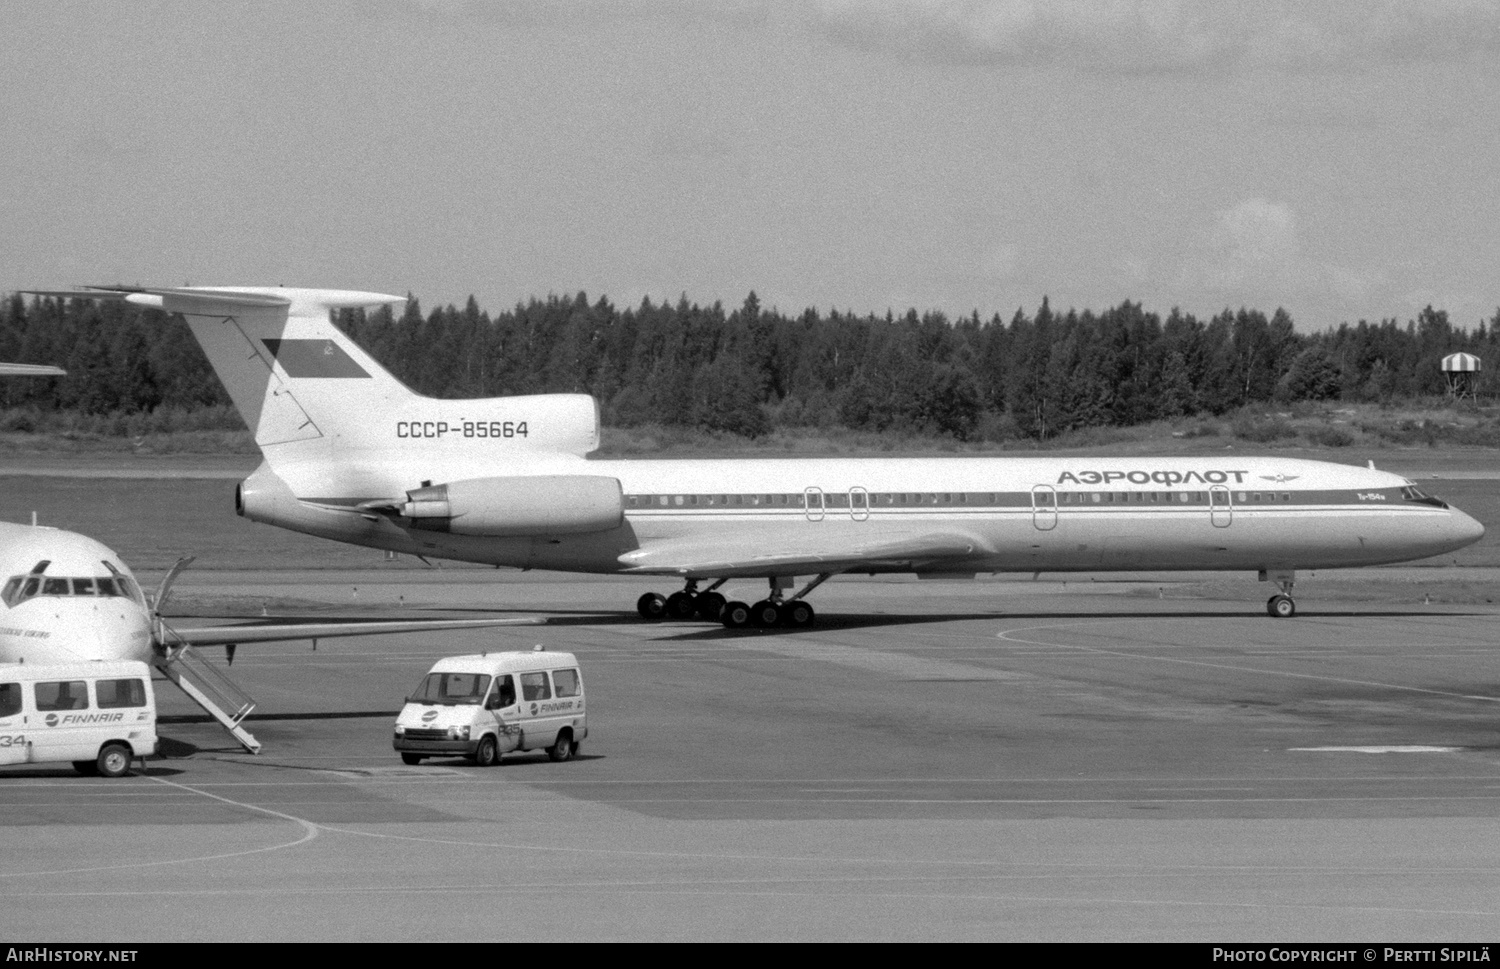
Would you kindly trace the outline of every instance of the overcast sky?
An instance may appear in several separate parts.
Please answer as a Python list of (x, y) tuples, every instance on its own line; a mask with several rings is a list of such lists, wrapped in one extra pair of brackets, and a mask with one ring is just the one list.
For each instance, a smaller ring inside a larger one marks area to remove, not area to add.
[(112, 282), (328, 286), (416, 294), (426, 308), (475, 296), (493, 312), (535, 295), (581, 290), (632, 305), (644, 296), (737, 306), (751, 289), (782, 311), (924, 309), (1008, 315), (1049, 295), (1055, 307), (1104, 308), (1127, 299), (1207, 316), (1227, 307), (1287, 308), (1304, 331), (1362, 318), (1407, 320), (1429, 302), (1471, 328), (1500, 304), (1500, 0), (1238, 2), (1121, 0), (608, 0), (604, 2), (39, 2), (0, 0), (0, 290)]

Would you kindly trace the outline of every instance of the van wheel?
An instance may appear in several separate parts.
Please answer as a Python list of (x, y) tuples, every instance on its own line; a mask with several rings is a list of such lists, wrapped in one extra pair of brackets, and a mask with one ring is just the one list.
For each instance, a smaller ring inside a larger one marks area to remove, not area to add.
[(402, 753), (401, 758), (404, 764), (413, 766), (418, 765), (423, 761), (424, 757), (423, 755), (412, 753)]
[(90, 760), (84, 760), (82, 761), (73, 761), (72, 765), (79, 774), (86, 776), (96, 776), (99, 772), (97, 762)]
[(474, 755), (475, 764), (484, 768), (494, 766), (500, 762), (500, 754), (495, 736), (487, 734), (480, 741)]
[(558, 736), (554, 744), (547, 749), (550, 759), (555, 762), (565, 762), (572, 757), (576, 749), (572, 736), (571, 731), (563, 731)]
[(98, 773), (106, 777), (118, 777), (124, 775), (129, 769), (131, 757), (130, 750), (122, 744), (112, 743), (104, 746), (99, 753), (96, 763)]

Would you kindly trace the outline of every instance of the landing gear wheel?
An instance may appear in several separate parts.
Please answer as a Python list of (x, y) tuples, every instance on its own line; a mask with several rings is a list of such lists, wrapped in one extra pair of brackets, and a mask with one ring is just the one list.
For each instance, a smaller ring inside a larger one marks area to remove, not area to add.
[(402, 753), (401, 758), (404, 764), (411, 766), (419, 765), (424, 759), (423, 755), (412, 753)]
[(691, 619), (696, 611), (695, 596), (686, 592), (676, 592), (665, 599), (665, 611), (667, 618), (675, 620), (684, 620)]
[(1270, 617), (1284, 619), (1294, 617), (1296, 611), (1295, 602), (1289, 597), (1281, 594), (1271, 596), (1267, 603), (1267, 612)]
[(781, 604), (779, 611), (781, 625), (793, 628), (805, 628), (813, 625), (815, 614), (810, 604), (801, 599)]
[(720, 620), (725, 627), (731, 629), (744, 628), (750, 624), (751, 612), (749, 605), (739, 601), (727, 602), (720, 613)]
[(576, 746), (573, 741), (571, 732), (565, 731), (559, 734), (554, 744), (547, 749), (550, 759), (555, 762), (564, 762), (570, 759), (576, 751)]
[(482, 767), (489, 767), (497, 765), (500, 760), (500, 755), (497, 742), (494, 736), (486, 734), (480, 741), (475, 751), (474, 758), (476, 765)]
[(697, 615), (700, 619), (708, 621), (719, 621), (721, 612), (726, 604), (725, 596), (715, 592), (700, 593), (696, 598)]
[(101, 750), (96, 760), (97, 772), (106, 777), (116, 777), (123, 776), (129, 769), (131, 756), (128, 748), (121, 744), (106, 744)]
[(667, 609), (666, 600), (660, 595), (656, 593), (647, 593), (638, 598), (637, 609), (641, 617), (649, 621), (656, 621), (665, 617)]
[(770, 600), (761, 600), (750, 607), (750, 619), (752, 624), (760, 628), (767, 628), (775, 626), (780, 620), (780, 608), (778, 604)]

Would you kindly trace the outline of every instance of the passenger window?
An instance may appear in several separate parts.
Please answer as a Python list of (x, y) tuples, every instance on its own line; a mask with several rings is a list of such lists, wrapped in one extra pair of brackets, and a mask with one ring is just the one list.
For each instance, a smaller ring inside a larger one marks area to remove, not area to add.
[(542, 672), (520, 674), (523, 701), (547, 700), (551, 698), (550, 689), (547, 682), (546, 674)]
[(102, 709), (141, 707), (146, 705), (144, 684), (140, 678), (98, 680), (95, 685), (97, 705)]
[(580, 691), (578, 670), (557, 670), (553, 672), (553, 681), (558, 698), (579, 696)]
[(9, 717), (21, 711), (21, 685), (17, 683), (0, 683), (0, 717)]
[(37, 709), (42, 712), (84, 709), (88, 706), (87, 687), (85, 681), (52, 681), (50, 682), (39, 682), (34, 685)]

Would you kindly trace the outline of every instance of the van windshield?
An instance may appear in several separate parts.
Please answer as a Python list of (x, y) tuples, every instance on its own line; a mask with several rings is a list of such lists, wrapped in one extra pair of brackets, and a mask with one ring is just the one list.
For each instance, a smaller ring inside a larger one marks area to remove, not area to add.
[(409, 698), (410, 702), (446, 705), (480, 704), (489, 687), (492, 678), (488, 674), (455, 672), (433, 672), (428, 674)]

